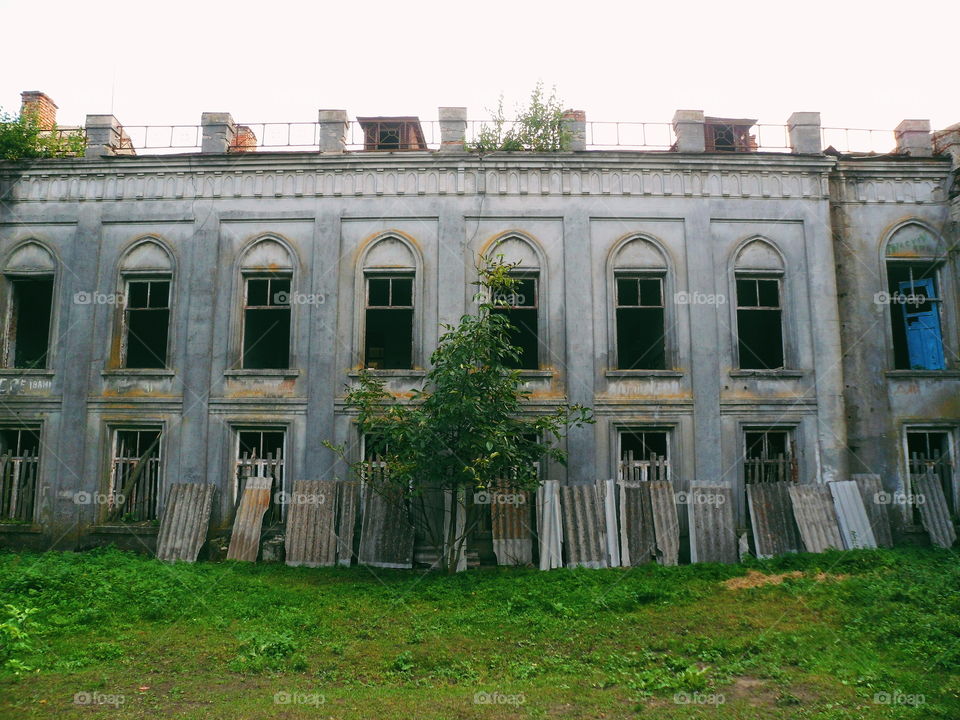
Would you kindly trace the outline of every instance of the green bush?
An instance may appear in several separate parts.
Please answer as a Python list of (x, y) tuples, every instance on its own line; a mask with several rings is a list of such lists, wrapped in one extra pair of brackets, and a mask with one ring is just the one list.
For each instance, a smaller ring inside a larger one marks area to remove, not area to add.
[(83, 156), (85, 147), (85, 137), (81, 131), (64, 131), (55, 127), (51, 129), (41, 129), (37, 116), (32, 113), (23, 113), (15, 117), (0, 111), (0, 160), (18, 161), (41, 158)]

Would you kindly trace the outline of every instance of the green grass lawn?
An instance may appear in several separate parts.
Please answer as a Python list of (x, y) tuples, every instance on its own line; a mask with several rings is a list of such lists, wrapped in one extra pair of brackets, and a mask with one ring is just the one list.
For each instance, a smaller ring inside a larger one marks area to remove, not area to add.
[(744, 566), (695, 566), (597, 570), (484, 569), (451, 577), (366, 569), (312, 569), (233, 563), (170, 566), (112, 549), (86, 553), (0, 554), (0, 718), (381, 718), (960, 718), (960, 560), (947, 551), (904, 549), (791, 556)]

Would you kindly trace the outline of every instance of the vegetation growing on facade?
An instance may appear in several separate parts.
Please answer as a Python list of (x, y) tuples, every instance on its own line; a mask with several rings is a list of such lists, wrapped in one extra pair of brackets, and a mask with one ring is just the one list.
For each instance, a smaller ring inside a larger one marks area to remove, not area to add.
[(42, 127), (36, 114), (28, 112), (13, 116), (0, 110), (0, 160), (18, 161), (42, 158), (83, 156), (85, 146), (85, 138), (82, 132), (78, 130), (71, 131), (58, 128), (46, 129)]
[[(523, 416), (525, 392), (520, 370), (509, 368), (519, 357), (520, 349), (511, 343), (511, 324), (508, 316), (495, 310), (507, 305), (519, 282), (511, 273), (516, 267), (499, 256), (484, 258), (478, 270), (477, 314), (463, 316), (457, 326), (445, 325), (426, 377), (426, 390), (414, 392), (411, 404), (397, 402), (378, 377), (364, 372), (346, 399), (347, 406), (357, 412), (357, 426), (389, 469), (376, 491), (396, 502), (408, 503), (432, 544), (443, 553), (446, 570), (454, 572), (461, 549), (477, 523), (477, 505), (471, 501), (474, 493), (532, 491), (540, 484), (536, 464), (548, 461), (565, 463), (566, 453), (557, 446), (569, 427), (593, 422), (590, 410), (579, 405), (561, 405), (550, 412), (533, 417)], [(442, 527), (443, 512), (464, 514), (465, 524), (458, 532), (457, 523), (450, 523), (445, 536)], [(358, 475), (364, 473), (362, 461), (353, 468)]]
[(469, 149), (482, 153), (498, 151), (521, 151), (556, 152), (568, 149), (570, 142), (570, 133), (564, 128), (563, 121), (564, 110), (561, 101), (557, 98), (555, 88), (547, 96), (541, 81), (537, 83), (531, 94), (528, 106), (517, 108), (515, 121), (508, 121), (504, 116), (503, 96), (501, 95), (491, 124), (485, 124), (479, 132), (475, 142)]

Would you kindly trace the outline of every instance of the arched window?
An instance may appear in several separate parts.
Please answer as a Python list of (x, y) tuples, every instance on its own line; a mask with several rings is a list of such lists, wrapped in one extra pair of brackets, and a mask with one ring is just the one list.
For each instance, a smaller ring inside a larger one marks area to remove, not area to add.
[(888, 238), (885, 248), (885, 262), (887, 278), (887, 291), (885, 298), (889, 304), (893, 350), (894, 369), (943, 370), (946, 366), (944, 348), (942, 289), (941, 269), (946, 259), (945, 245), (939, 237), (928, 228), (918, 223), (910, 222), (899, 227)]
[(782, 299), (785, 266), (782, 256), (770, 243), (761, 239), (754, 239), (742, 246), (737, 254), (734, 265), (736, 308), (737, 355), (739, 368), (749, 370), (771, 370), (785, 368), (785, 360)]
[(410, 241), (395, 235), (386, 235), (374, 241), (361, 258), (362, 279), (361, 284), (363, 295), (362, 362), (365, 367), (376, 369), (410, 369), (414, 366), (417, 308), (417, 270), (419, 266), (419, 255)]
[(664, 253), (655, 243), (645, 238), (635, 237), (627, 240), (614, 250), (611, 262), (613, 274), (613, 295), (615, 310), (615, 368), (622, 370), (659, 370), (668, 368), (668, 339), (665, 298), (668, 268)]
[[(49, 367), (49, 356), (55, 279), (57, 264), (52, 252), (38, 242), (31, 240), (18, 245), (8, 256), (3, 270), (5, 285), (3, 296), (5, 325), (3, 345), (3, 366), (8, 368), (41, 369)], [(82, 303), (85, 298), (81, 297), (77, 300)]]
[(274, 238), (265, 238), (257, 241), (242, 255), (240, 267), (243, 296), (242, 319), (242, 341), (241, 368), (246, 369), (286, 369), (290, 367), (292, 282), (294, 271), (293, 255), (286, 245)]
[(495, 242), (489, 254), (502, 255), (505, 262), (518, 264), (512, 273), (517, 281), (514, 291), (502, 299), (507, 303), (494, 310), (509, 317), (513, 330), (511, 339), (514, 346), (520, 348), (519, 358), (509, 364), (517, 368), (535, 370), (540, 368), (541, 350), (545, 336), (545, 317), (540, 308), (540, 299), (543, 295), (542, 259), (540, 253), (532, 241), (518, 235), (509, 235)]
[(119, 268), (122, 296), (124, 301), (118, 305), (121, 324), (120, 367), (133, 369), (160, 369), (168, 367), (171, 314), (171, 288), (174, 270), (173, 260), (169, 251), (155, 239), (145, 239), (134, 244), (121, 258)]

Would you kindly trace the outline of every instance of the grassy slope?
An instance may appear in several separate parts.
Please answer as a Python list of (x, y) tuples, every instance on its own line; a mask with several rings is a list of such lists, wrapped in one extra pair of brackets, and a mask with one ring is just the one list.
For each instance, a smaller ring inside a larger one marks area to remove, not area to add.
[[(0, 718), (146, 717), (167, 718), (622, 718), (960, 718), (960, 561), (951, 553), (926, 550), (866, 551), (790, 557), (753, 565), (764, 572), (805, 571), (779, 584), (732, 590), (722, 581), (746, 573), (746, 567), (699, 566), (573, 571), (481, 570), (451, 578), (357, 568), (317, 570), (229, 563), (168, 566), (133, 555), (110, 550), (79, 554), (0, 554), (0, 605), (35, 608), (28, 631), (32, 649), (15, 653), (33, 672), (0, 671)], [(123, 695), (121, 711), (108, 704), (76, 705), (75, 693)], [(677, 704), (677, 693), (708, 701), (723, 696), (723, 704)], [(475, 704), (477, 692), (499, 693), (504, 704)], [(875, 693), (896, 694), (897, 704), (876, 703)], [(276, 693), (298, 694), (294, 703), (275, 703)], [(843, 579), (815, 580), (820, 570)], [(918, 694), (924, 696), (922, 705), (905, 704)]]

